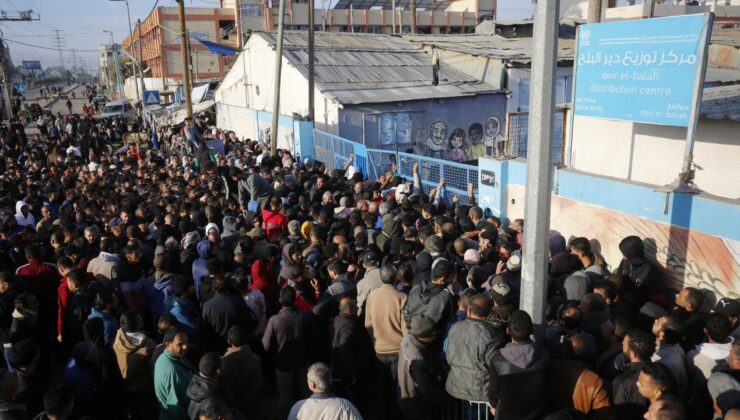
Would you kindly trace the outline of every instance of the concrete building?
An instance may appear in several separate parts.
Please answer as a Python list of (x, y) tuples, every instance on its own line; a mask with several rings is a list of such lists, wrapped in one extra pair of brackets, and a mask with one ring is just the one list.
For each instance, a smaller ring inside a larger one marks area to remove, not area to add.
[(98, 47), (98, 63), (100, 84), (107, 87), (110, 90), (115, 90), (117, 82), (118, 84), (116, 73), (116, 56), (117, 54), (120, 61), (120, 55), (117, 49), (119, 46), (111, 44), (105, 44)]
[[(485, 134), (483, 127), (491, 124), (498, 135), (505, 115), (506, 97), (498, 88), (461, 72), (445, 64), (441, 64), (438, 87), (433, 85), (432, 57), (421, 48), (400, 38), (382, 35), (316, 32), (315, 124), (317, 128), (375, 148), (410, 150), (421, 154), (434, 155), (451, 148), (454, 141), (482, 142)], [(241, 55), (216, 91), (218, 125), (248, 137), (263, 136), (270, 126), (270, 119), (260, 117), (272, 113), (274, 77), (273, 73), (275, 36), (273, 32), (254, 32), (249, 39)], [(308, 107), (306, 32), (288, 31), (284, 43), (280, 114), (284, 118), (301, 120), (307, 115)], [(278, 145), (290, 145), (290, 140), (281, 134)]]
[[(392, 0), (339, 0), (335, 2), (327, 2), (325, 8), (320, 0), (315, 2), (314, 24), (316, 29), (332, 32), (382, 33), (410, 33), (412, 19), (408, 0), (395, 0), (396, 11), (394, 13)], [(444, 33), (471, 33), (479, 22), (495, 18), (496, 0), (416, 0), (417, 33), (439, 34)], [(278, 2), (262, 0), (222, 0), (222, 7), (232, 7), (238, 11), (240, 27), (243, 34), (256, 30), (273, 30), (277, 28), (278, 18)], [(286, 29), (303, 30), (309, 28), (307, 0), (286, 0)]]
[[(182, 79), (183, 68), (181, 54), (178, 11), (177, 7), (158, 7), (142, 21), (140, 28), (135, 27), (133, 31), (134, 45), (133, 54), (139, 61), (139, 43), (141, 43), (144, 70), (148, 69), (145, 77), (162, 79), (165, 92), (173, 92)], [(185, 13), (190, 42), (193, 83), (217, 80), (224, 76), (228, 70), (231, 60), (227, 57), (223, 57), (212, 53), (196, 40), (199, 39), (226, 44), (236, 48), (235, 12), (234, 8), (186, 8)], [(122, 48), (131, 51), (131, 41), (128, 36), (122, 41)]]

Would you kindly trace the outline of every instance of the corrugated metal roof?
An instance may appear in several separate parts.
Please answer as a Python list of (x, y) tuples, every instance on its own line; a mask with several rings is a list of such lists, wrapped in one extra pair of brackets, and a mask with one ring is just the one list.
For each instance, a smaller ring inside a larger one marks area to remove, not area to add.
[[(461, 35), (407, 35), (403, 37), (414, 43), (422, 45), (434, 45), (438, 48), (468, 54), (518, 63), (527, 64), (531, 62), (533, 38), (506, 38), (495, 35), (473, 34), (463, 34)], [(559, 49), (558, 54), (559, 61), (572, 61), (575, 54), (575, 45), (574, 40), (560, 38), (558, 45)]]
[[(420, 47), (401, 38), (385, 35), (316, 32), (315, 44), (315, 80), (317, 88), (323, 93), (342, 104), (349, 105), (471, 96), (501, 92), (493, 87), (444, 64), (440, 66), (440, 82), (438, 86), (432, 85), (432, 75), (431, 56)], [(307, 32), (285, 31), (283, 56), (306, 77), (308, 77)], [(270, 32), (254, 32), (270, 44), (275, 45), (275, 34)]]
[(701, 108), (700, 113), (702, 117), (710, 119), (728, 119), (740, 122), (740, 85), (734, 85), (706, 88), (703, 91)]

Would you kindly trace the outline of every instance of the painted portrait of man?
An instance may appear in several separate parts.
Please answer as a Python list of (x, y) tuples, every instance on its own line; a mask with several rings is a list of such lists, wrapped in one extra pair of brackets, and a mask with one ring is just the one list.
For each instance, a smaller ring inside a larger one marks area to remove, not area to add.
[(430, 129), (430, 136), (427, 140), (426, 145), (426, 155), (435, 158), (443, 158), (443, 154), (447, 147), (447, 142), (446, 138), (447, 132), (447, 124), (443, 121), (439, 120), (431, 124)]

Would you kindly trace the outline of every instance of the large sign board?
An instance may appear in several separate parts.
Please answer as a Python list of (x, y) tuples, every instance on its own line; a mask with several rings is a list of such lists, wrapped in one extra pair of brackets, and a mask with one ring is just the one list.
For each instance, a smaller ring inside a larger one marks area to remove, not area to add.
[(39, 61), (28, 61), (24, 60), (23, 62), (22, 60), (22, 68), (28, 70), (41, 70), (41, 62)]
[(702, 71), (704, 45), (711, 32), (709, 14), (699, 14), (663, 18), (600, 23), (583, 25), (579, 28), (576, 63), (576, 81), (574, 107), (575, 115), (666, 125), (689, 126), (696, 85), (697, 72)]

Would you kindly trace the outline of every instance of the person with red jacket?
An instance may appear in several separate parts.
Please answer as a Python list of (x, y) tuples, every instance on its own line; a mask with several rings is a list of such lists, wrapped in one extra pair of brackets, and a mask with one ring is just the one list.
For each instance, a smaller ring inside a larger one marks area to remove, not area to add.
[(66, 315), (70, 297), (73, 293), (68, 286), (67, 278), (70, 272), (74, 270), (75, 266), (73, 260), (69, 257), (66, 256), (61, 258), (57, 261), (57, 266), (59, 274), (61, 278), (57, 292), (57, 341), (61, 343), (64, 329), (64, 319)]
[(282, 232), (287, 232), (288, 222), (287, 217), (280, 212), (282, 207), (282, 202), (281, 198), (277, 196), (272, 196), (269, 201), (269, 205), (270, 209), (262, 209), (263, 228), (269, 241), (276, 241), (280, 236)]
[(279, 248), (270, 246), (266, 248), (265, 255), (256, 260), (252, 265), (251, 272), (253, 278), (252, 289), (258, 289), (264, 294), (267, 306), (267, 314), (270, 316), (278, 312), (280, 307), (278, 300), (279, 295), (278, 276), (274, 266), (279, 256)]
[(50, 337), (53, 336), (53, 327), (56, 316), (57, 292), (59, 281), (59, 275), (54, 265), (46, 263), (42, 260), (42, 252), (41, 247), (37, 244), (30, 244), (25, 249), (25, 254), (28, 264), (19, 267), (16, 271), (16, 275), (19, 279), (21, 284), (25, 285), (31, 293), (35, 295), (39, 304), (40, 311), (39, 316), (39, 323), (49, 330), (45, 331)]

